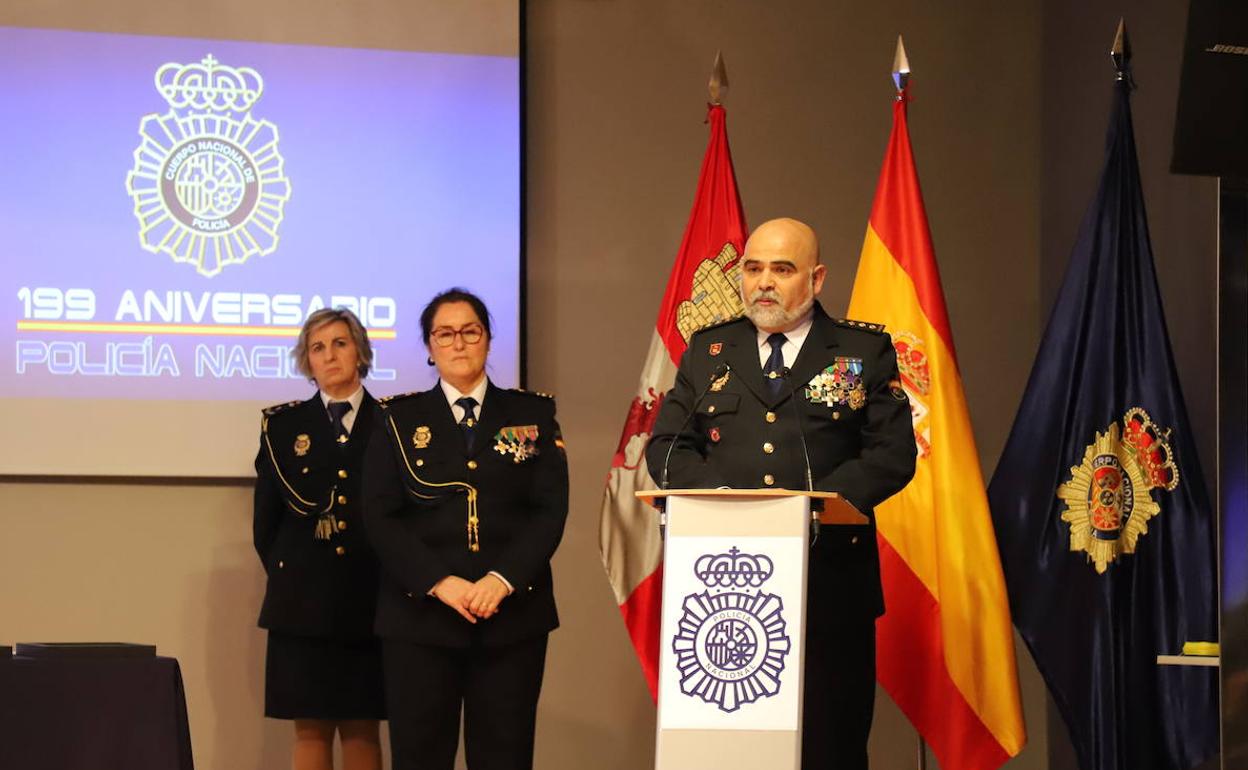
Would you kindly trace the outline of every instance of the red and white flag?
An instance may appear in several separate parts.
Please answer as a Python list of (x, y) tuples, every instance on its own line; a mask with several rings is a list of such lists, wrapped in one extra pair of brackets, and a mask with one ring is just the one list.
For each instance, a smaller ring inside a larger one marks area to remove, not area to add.
[(657, 695), (662, 574), (662, 546), (655, 509), (635, 498), (634, 492), (654, 488), (643, 454), (663, 397), (673, 385), (677, 366), (692, 334), (701, 328), (735, 318), (742, 313), (739, 260), (748, 232), (737, 188), (726, 130), (726, 115), (722, 105), (714, 104), (707, 109), (710, 135), (688, 224), (671, 272), (637, 390), (629, 411), (608, 477), (600, 521), (600, 551), (615, 595), (653, 697)]

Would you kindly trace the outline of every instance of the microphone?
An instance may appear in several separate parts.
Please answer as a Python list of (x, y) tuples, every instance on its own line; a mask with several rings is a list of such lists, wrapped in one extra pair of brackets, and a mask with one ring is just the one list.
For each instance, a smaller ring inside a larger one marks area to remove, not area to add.
[[(798, 429), (805, 467), (806, 490), (810, 492), (814, 491), (813, 487), (812, 468), (802, 420), (796, 406), (797, 400), (796, 391), (799, 383), (792, 383), (789, 390), (791, 406)], [(790, 368), (786, 367), (782, 371), (782, 376), (787, 379), (791, 373)]]
[(669, 489), (669, 468), (670, 460), (673, 450), (681, 435), (692, 421), (702, 401), (709, 392), (715, 381), (731, 371), (730, 365), (722, 362), (713, 372), (700, 393), (695, 400), (688, 414), (673, 438), (666, 453), (662, 469), (660, 489)]
[[(797, 407), (797, 396), (798, 382), (790, 383), (789, 393), (792, 410), (798, 429), (801, 446), (803, 454), (806, 486), (808, 492), (813, 492), (812, 468), (802, 419)], [(810, 545), (812, 546), (817, 542), (820, 532), (819, 512), (815, 509), (812, 501), (811, 519), (812, 535)], [(789, 367), (784, 367), (782, 374), (787, 380), (791, 373)]]

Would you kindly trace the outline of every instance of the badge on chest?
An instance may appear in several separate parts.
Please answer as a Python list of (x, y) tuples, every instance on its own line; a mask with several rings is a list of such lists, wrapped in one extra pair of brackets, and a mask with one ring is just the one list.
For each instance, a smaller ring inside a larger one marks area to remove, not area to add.
[(831, 408), (846, 406), (853, 410), (858, 410), (865, 406), (867, 401), (863, 373), (863, 359), (848, 357), (837, 357), (832, 364), (814, 376), (805, 387), (807, 398), (813, 403), (822, 403)]

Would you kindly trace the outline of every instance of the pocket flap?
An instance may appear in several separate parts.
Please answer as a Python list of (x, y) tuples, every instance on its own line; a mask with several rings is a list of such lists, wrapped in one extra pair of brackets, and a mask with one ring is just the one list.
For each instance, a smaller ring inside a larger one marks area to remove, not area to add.
[(697, 412), (702, 415), (714, 416), (727, 413), (734, 413), (738, 410), (740, 395), (729, 393), (711, 393), (704, 398)]

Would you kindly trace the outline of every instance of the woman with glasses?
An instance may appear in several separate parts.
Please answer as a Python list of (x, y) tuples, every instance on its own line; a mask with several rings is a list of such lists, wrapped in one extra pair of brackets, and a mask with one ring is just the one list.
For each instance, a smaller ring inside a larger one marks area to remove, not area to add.
[(360, 487), (364, 455), (374, 429), (375, 402), (361, 383), (374, 359), (366, 331), (352, 311), (340, 308), (315, 310), (307, 319), (292, 353), (299, 371), (319, 388), (312, 398), (264, 409), (254, 500), (254, 544), (267, 573), (267, 586), (258, 625), (269, 630), (266, 661), (265, 715), (294, 721), (293, 767), (297, 770), (331, 770), (335, 735), (340, 736), (344, 770), (381, 770), (379, 720), (385, 717), (380, 644), (372, 631), (379, 569), (362, 527)]
[(422, 336), (440, 381), (430, 390), (383, 400), (378, 414), (383, 423), (370, 445), (366, 466), (366, 523), (382, 567), (376, 627), (382, 637), (393, 769), (451, 770), (454, 765), (462, 711), (467, 765), (472, 770), (526, 770), (532, 766), (534, 730), (548, 635), (558, 625), (549, 562), (561, 538), (568, 505), (567, 467), (552, 398), (494, 386), (485, 372), (491, 339), (489, 313), (480, 298), (459, 288), (434, 296), (421, 315)]

